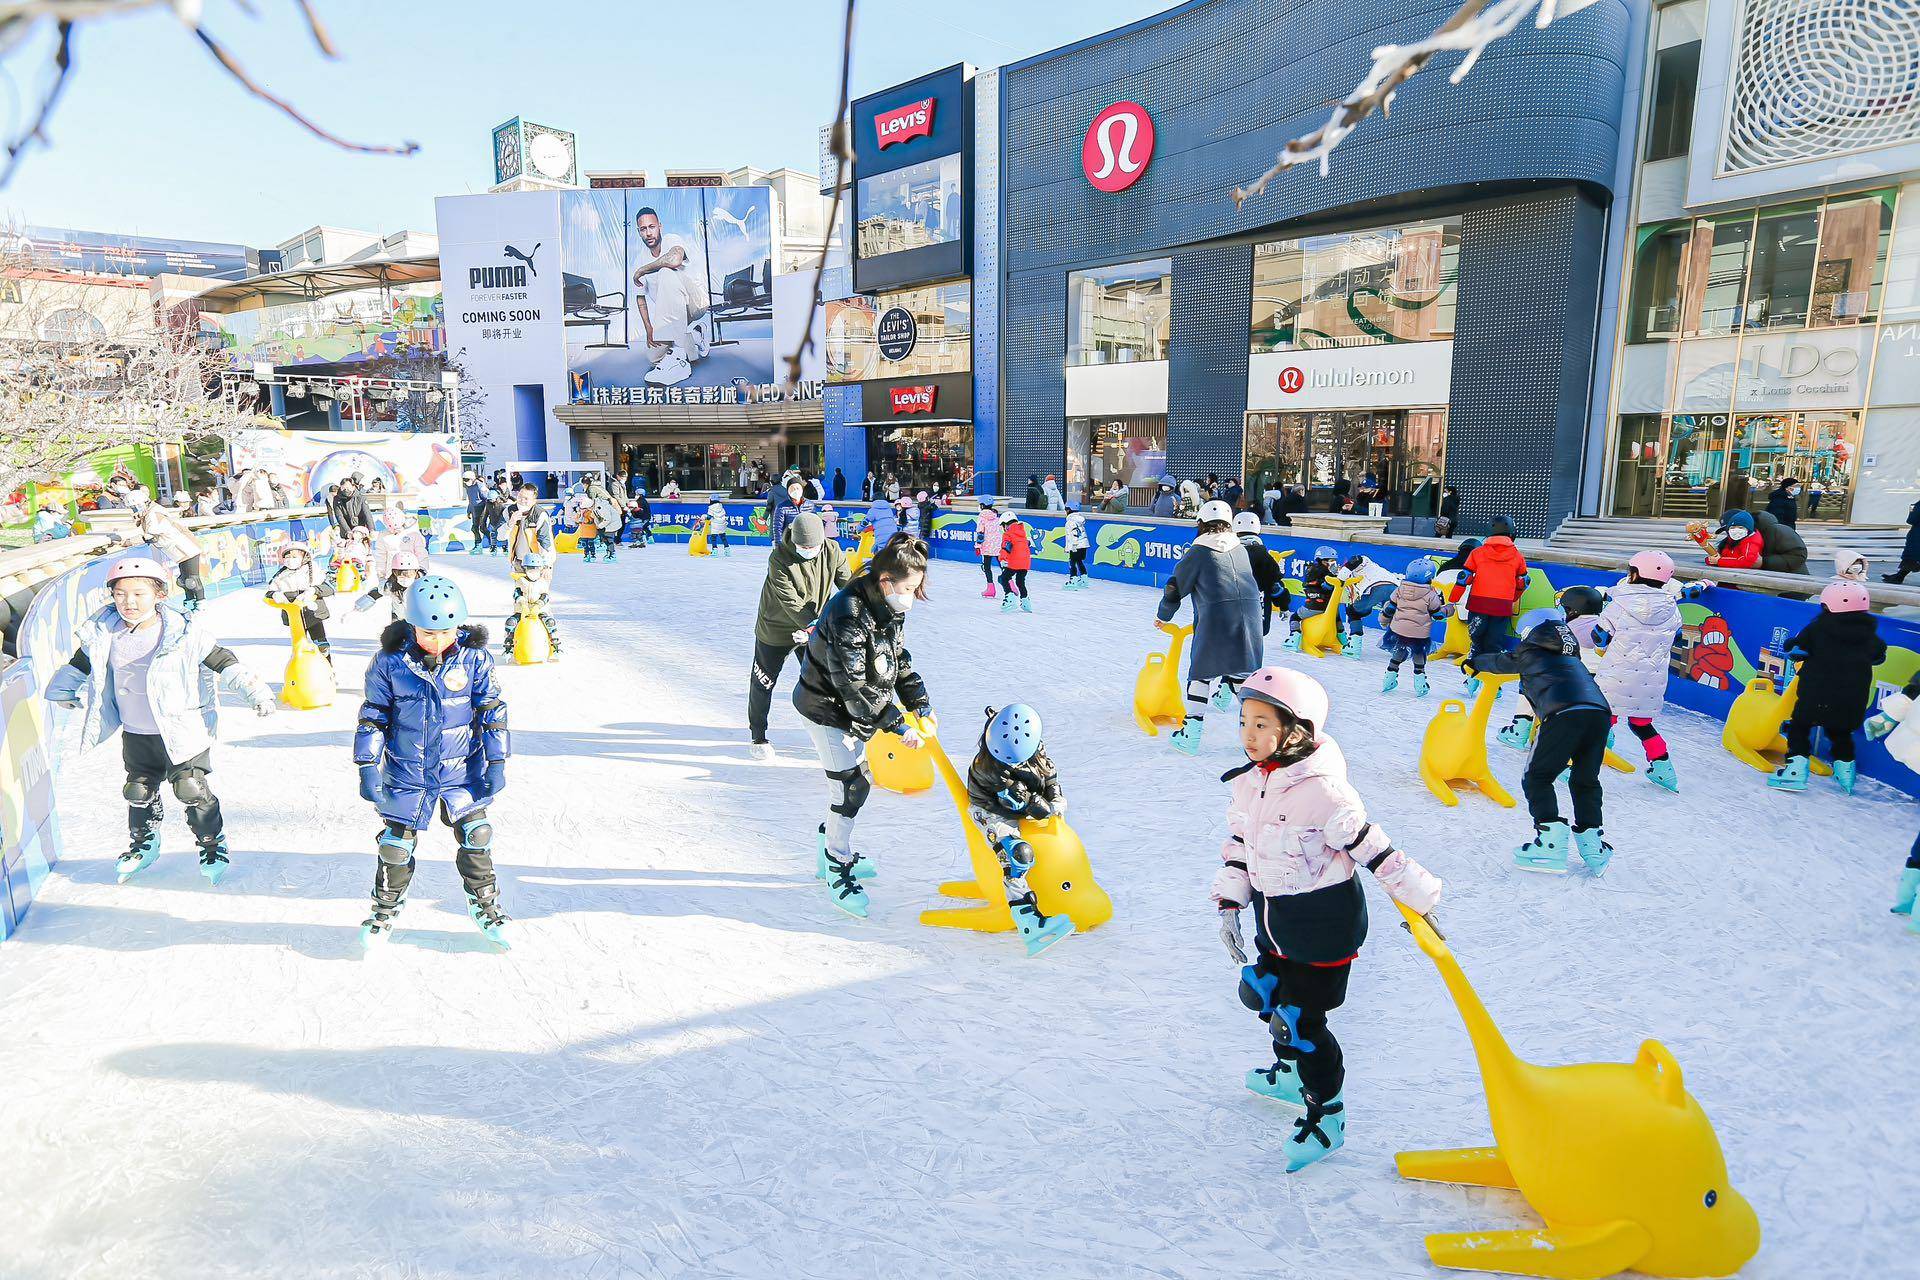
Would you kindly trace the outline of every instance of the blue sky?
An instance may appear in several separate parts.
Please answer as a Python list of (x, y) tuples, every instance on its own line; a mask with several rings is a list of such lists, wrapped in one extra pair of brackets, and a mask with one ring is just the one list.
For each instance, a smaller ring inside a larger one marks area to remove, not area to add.
[[(359, 142), (417, 141), (423, 149), (410, 159), (349, 155), (319, 142), (232, 83), (184, 28), (163, 12), (84, 25), (75, 48), (76, 73), (49, 130), (54, 145), (32, 154), (0, 199), (12, 222), (268, 245), (317, 224), (377, 230), (431, 229), (433, 196), (485, 190), (491, 179), (490, 129), (517, 115), (578, 133), (582, 168), (817, 167), (817, 130), (831, 115), (842, 7), (833, 0), (711, 0), (673, 5), (605, 0), (440, 0), (430, 3), (317, 0), (343, 56), (330, 64), (311, 47), (289, 0), (254, 0), (260, 16), (250, 19), (230, 0), (206, 0), (207, 25), (257, 77), (334, 132)], [(1167, 8), (1170, 0), (985, 0), (935, 7), (867, 2), (856, 39), (855, 96), (958, 61), (994, 67)], [(40, 90), (37, 52), (8, 59), (13, 84), (0, 98), (0, 117), (11, 131)]]

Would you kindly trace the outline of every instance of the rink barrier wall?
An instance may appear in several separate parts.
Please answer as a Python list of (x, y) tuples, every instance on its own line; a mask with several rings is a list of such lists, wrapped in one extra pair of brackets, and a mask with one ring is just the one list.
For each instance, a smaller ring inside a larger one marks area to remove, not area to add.
[[(1757, 674), (1778, 677), (1785, 643), (1818, 614), (1817, 603), (1716, 586), (1680, 606), (1685, 626), (1674, 648), (1666, 694), (1667, 702), (1723, 721), (1735, 698)], [(1163, 587), (1196, 534), (1191, 521), (1087, 513), (1089, 571), (1094, 578), (1149, 587)], [(1315, 548), (1332, 545), (1342, 561), (1359, 553), (1397, 575), (1414, 560), (1435, 555), (1421, 548), (1331, 538), (1316, 530), (1292, 537), (1288, 531), (1267, 528), (1262, 540), (1279, 559), (1295, 596)], [(1879, 633), (1889, 647), (1889, 657), (1876, 672), (1875, 704), (1920, 672), (1920, 622), (1876, 614)], [(937, 513), (930, 543), (937, 559), (973, 562), (976, 512), (956, 509)], [(1064, 514), (1021, 511), (1021, 519), (1034, 530), (1033, 572), (1065, 573)], [(1856, 738), (1859, 772), (1920, 798), (1920, 775), (1894, 760), (1881, 742), (1868, 742), (1863, 733)], [(1538, 568), (1555, 591), (1575, 584), (1609, 588), (1623, 579), (1626, 570), (1607, 571), (1530, 556), (1529, 565)], [(653, 503), (655, 533), (684, 538), (705, 514), (705, 503)], [(752, 546), (768, 543), (759, 501), (725, 501), (731, 532)], [(852, 548), (865, 521), (866, 503), (832, 503), (840, 513), (841, 545)], [(1367, 629), (1369, 645), (1378, 642), (1378, 618)], [(1154, 637), (1143, 631), (1143, 653)]]
[[(0, 841), (0, 942), (13, 935), (44, 878), (63, 853), (55, 797), (60, 770), (74, 761), (71, 716), (45, 702), (41, 693), (74, 651), (78, 626), (108, 602), (106, 575), (113, 560), (136, 552), (168, 560), (149, 544), (115, 545), (105, 538), (90, 537), (75, 543), (87, 558), (38, 583), (16, 635), (17, 658), (0, 671)], [(334, 536), (322, 508), (303, 511), (189, 520), (202, 548), (204, 585), (209, 598), (264, 584), (277, 564), (277, 548), (291, 540), (307, 541), (318, 558), (330, 558)], [(459, 539), (466, 513), (448, 508), (425, 511), (433, 526), (433, 550), (465, 549)], [(114, 522), (104, 519), (99, 526), (110, 533)]]

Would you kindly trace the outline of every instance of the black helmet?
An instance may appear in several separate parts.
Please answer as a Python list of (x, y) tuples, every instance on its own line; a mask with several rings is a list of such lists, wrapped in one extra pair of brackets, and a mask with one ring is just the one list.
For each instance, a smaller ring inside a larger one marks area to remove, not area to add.
[(1605, 607), (1605, 596), (1599, 589), (1588, 585), (1576, 585), (1565, 588), (1559, 595), (1558, 601), (1568, 619), (1599, 615)]

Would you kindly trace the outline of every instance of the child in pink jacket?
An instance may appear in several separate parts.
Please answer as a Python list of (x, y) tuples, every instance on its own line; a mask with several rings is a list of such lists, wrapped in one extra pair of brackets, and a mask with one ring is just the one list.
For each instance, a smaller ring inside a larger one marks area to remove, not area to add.
[(996, 596), (995, 574), (1003, 547), (1003, 535), (1001, 519), (996, 507), (996, 499), (984, 496), (979, 502), (980, 508), (977, 521), (976, 546), (986, 583), (982, 596), (990, 599)]
[[(1362, 800), (1347, 781), (1347, 766), (1340, 748), (1325, 732), (1330, 700), (1321, 685), (1299, 671), (1269, 666), (1253, 674), (1240, 688), (1241, 738), (1249, 763), (1225, 775), (1233, 784), (1222, 867), (1213, 888), (1223, 942), (1242, 968), (1239, 997), (1270, 1025), (1275, 1063), (1247, 1072), (1248, 1089), (1304, 1110), (1285, 1145), (1290, 1173), (1324, 1157), (1344, 1143), (1343, 1058), (1329, 1026), (1326, 1013), (1344, 1003), (1351, 966), (1367, 934), (1367, 909), (1355, 868), (1365, 865), (1396, 900), (1425, 916), (1440, 900), (1441, 881), (1393, 845), (1383, 830), (1368, 821)], [(1249, 965), (1238, 913), (1246, 906), (1254, 908), (1256, 957)]]

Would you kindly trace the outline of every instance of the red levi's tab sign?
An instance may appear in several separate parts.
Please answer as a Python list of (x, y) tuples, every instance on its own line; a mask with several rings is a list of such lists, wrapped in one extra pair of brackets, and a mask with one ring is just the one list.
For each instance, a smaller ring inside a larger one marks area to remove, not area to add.
[(919, 412), (931, 414), (934, 410), (937, 386), (930, 384), (890, 388), (891, 407), (893, 414), (909, 414)]
[(876, 114), (875, 123), (878, 147), (884, 149), (892, 144), (918, 137), (930, 136), (936, 98), (926, 98), (889, 111)]

